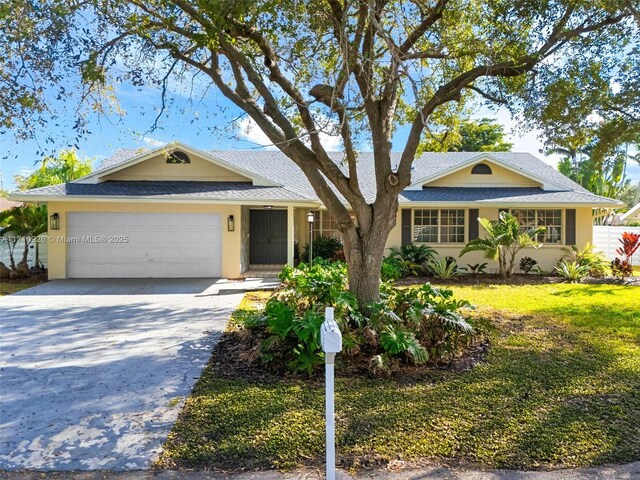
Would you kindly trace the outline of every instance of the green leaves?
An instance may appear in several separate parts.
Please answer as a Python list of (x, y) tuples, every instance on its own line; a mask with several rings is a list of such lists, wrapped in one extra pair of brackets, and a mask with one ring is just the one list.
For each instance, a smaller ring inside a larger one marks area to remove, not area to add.
[(482, 339), (484, 330), (476, 330), (461, 311), (470, 306), (469, 302), (454, 298), (452, 290), (435, 288), (429, 284), (411, 288), (397, 288), (385, 283), (381, 289), (381, 300), (370, 305), (370, 314), (367, 319), (359, 312), (357, 303), (346, 287), (346, 270), (340, 262), (328, 263), (320, 262), (312, 267), (302, 264), (299, 268), (285, 267), (281, 273), (282, 288), (274, 293), (266, 304), (265, 310), (240, 318), (236, 314), (237, 324), (258, 339), (248, 343), (250, 350), (243, 357), (251, 359), (260, 358), (263, 362), (277, 369), (283, 368), (312, 375), (324, 358), (320, 345), (320, 329), (324, 319), (324, 308), (332, 305), (343, 336), (344, 361), (352, 361), (359, 369), (363, 363), (358, 357), (364, 355), (372, 372), (391, 374), (406, 363), (421, 364), (446, 360), (471, 344)]
[(500, 276), (510, 276), (513, 272), (516, 254), (521, 250), (527, 247), (540, 248), (543, 244), (536, 240), (536, 236), (547, 231), (545, 227), (534, 228), (523, 230), (517, 218), (504, 210), (499, 215), (499, 219), (494, 221), (484, 218), (478, 220), (487, 233), (485, 237), (472, 240), (461, 250), (460, 256), (473, 251), (482, 251), (487, 259), (498, 261)]

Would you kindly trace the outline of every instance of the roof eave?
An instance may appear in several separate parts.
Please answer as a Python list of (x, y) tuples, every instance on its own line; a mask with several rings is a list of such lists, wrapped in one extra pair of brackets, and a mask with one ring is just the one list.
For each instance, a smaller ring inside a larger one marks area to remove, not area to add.
[(204, 203), (219, 204), (228, 204), (257, 205), (261, 206), (268, 205), (289, 206), (287, 205), (315, 207), (319, 206), (319, 202), (308, 200), (261, 199), (259, 200), (253, 199), (233, 198), (225, 199), (201, 198), (189, 196), (174, 196), (170, 197), (162, 196), (140, 196), (120, 195), (116, 196), (96, 195), (19, 195), (11, 198), (18, 198), (22, 201), (29, 202), (47, 203), (52, 202), (84, 202), (118, 203), (125, 202), (148, 203), (183, 203), (200, 204)]

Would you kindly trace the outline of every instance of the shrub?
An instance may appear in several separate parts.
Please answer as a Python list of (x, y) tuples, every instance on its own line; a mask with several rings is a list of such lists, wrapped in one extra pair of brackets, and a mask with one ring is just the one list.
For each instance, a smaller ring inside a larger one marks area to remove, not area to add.
[(488, 264), (485, 262), (486, 263), (468, 264), (467, 265), (467, 270), (470, 274), (475, 275), (485, 273)]
[(475, 342), (485, 337), (489, 330), (479, 320), (475, 325), (463, 315), (463, 309), (469, 307), (468, 302), (454, 299), (451, 290), (438, 289), (426, 284), (418, 288), (399, 289), (387, 284), (382, 284), (380, 301), (370, 305), (370, 315), (366, 319), (360, 312), (355, 298), (347, 289), (347, 272), (345, 263), (319, 260), (312, 267), (302, 264), (299, 268), (285, 267), (281, 273), (282, 287), (273, 294), (262, 311), (237, 317), (238, 326), (246, 333), (239, 335), (240, 341), (246, 343), (242, 357), (251, 361), (261, 361), (274, 370), (287, 370), (312, 374), (323, 361), (324, 356), (320, 346), (319, 334), (326, 306), (333, 306), (343, 335), (343, 360), (358, 366), (366, 365), (373, 373), (389, 373), (405, 364), (435, 364), (456, 355)]
[(457, 264), (456, 260), (452, 257), (444, 257), (438, 260), (434, 260), (430, 261), (427, 265), (430, 272), (436, 277), (442, 279), (449, 279), (454, 277), (462, 273)]
[[(319, 258), (327, 260), (344, 260), (343, 247), (342, 243), (337, 238), (321, 236), (313, 239), (313, 259)], [(309, 262), (310, 245), (306, 244), (303, 249), (303, 251), (300, 256), (300, 260), (305, 263)]]
[(555, 269), (559, 276), (567, 280), (572, 281), (578, 281), (589, 274), (588, 267), (581, 265), (575, 261), (562, 260), (556, 265)]
[(623, 260), (619, 258), (615, 258), (611, 263), (610, 268), (611, 266), (611, 271), (612, 275), (623, 278), (629, 276), (633, 276), (633, 268), (631, 263), (627, 260)]
[(577, 263), (582, 266), (586, 267), (590, 276), (596, 277), (600, 277), (606, 274), (609, 268), (610, 262), (602, 253), (594, 250), (595, 247), (588, 242), (583, 249), (579, 249), (575, 245), (568, 248), (564, 248), (565, 255), (563, 258)]
[(419, 276), (428, 273), (427, 264), (435, 258), (436, 254), (435, 250), (427, 245), (413, 244), (405, 244), (400, 247), (394, 247), (390, 248), (390, 253), (389, 258), (398, 259), (402, 261), (407, 275)]
[(394, 281), (404, 277), (409, 274), (408, 268), (406, 266), (405, 262), (398, 258), (387, 257), (383, 259), (381, 267), (381, 277), (382, 281)]
[(527, 274), (531, 273), (534, 268), (538, 263), (536, 260), (531, 257), (527, 256), (526, 256), (521, 259), (519, 264), (520, 270), (526, 274)]

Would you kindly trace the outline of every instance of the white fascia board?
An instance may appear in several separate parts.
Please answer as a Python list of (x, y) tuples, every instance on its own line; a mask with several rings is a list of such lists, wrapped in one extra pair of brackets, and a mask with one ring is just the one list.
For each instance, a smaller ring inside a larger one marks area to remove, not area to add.
[(494, 157), (489, 153), (482, 153), (464, 162), (437, 174), (432, 176), (422, 178), (411, 184), (406, 190), (422, 190), (424, 185), (454, 173), (480, 161), (488, 161), (519, 175), (529, 178), (541, 184), (544, 191), (562, 191), (568, 189), (546, 181), (524, 170), (515, 168)]
[(621, 220), (626, 221), (624, 220), (635, 219), (636, 215), (640, 217), (640, 203), (638, 203), (638, 204), (631, 208), (631, 209), (621, 216)]
[(149, 151), (144, 152), (112, 167), (92, 173), (79, 179), (75, 180), (70, 183), (85, 183), (94, 184), (101, 183), (103, 177), (145, 161), (150, 159), (161, 153), (167, 153), (176, 150), (184, 151), (189, 154), (194, 155), (252, 180), (252, 184), (258, 186), (283, 186), (263, 177), (229, 163), (204, 151), (193, 148), (180, 142), (173, 142)]
[(603, 207), (614, 208), (619, 205), (618, 203), (576, 202), (565, 202), (561, 203), (549, 202), (538, 202), (534, 203), (522, 202), (506, 202), (484, 201), (464, 201), (420, 202), (400, 201), (398, 206), (403, 207), (427, 208), (432, 207), (445, 207), (449, 206), (474, 208), (478, 206), (485, 207), (535, 208), (540, 207), (564, 208), (577, 207)]
[(216, 199), (185, 197), (174, 197), (170, 198), (147, 196), (148, 197), (128, 196), (71, 196), (38, 196), (30, 195), (21, 196), (19, 195), (14, 198), (20, 198), (20, 201), (27, 202), (47, 203), (52, 202), (80, 202), (85, 203), (89, 202), (108, 203), (174, 203), (197, 204), (221, 204), (263, 206), (268, 205), (289, 206), (319, 208), (321, 203), (312, 201), (286, 201), (274, 199), (264, 200), (228, 199)]

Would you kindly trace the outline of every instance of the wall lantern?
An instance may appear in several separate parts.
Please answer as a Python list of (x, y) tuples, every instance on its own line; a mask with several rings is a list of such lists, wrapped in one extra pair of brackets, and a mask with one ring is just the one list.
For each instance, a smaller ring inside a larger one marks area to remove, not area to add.
[(229, 215), (227, 221), (227, 227), (229, 232), (233, 232), (235, 229), (235, 220), (233, 215)]
[(55, 213), (50, 216), (50, 229), (53, 230), (59, 230), (60, 226), (59, 213)]

